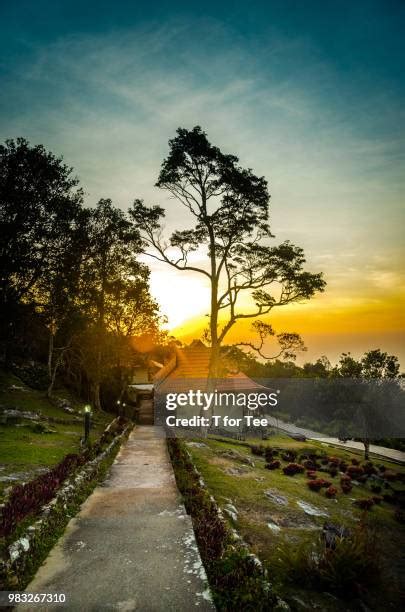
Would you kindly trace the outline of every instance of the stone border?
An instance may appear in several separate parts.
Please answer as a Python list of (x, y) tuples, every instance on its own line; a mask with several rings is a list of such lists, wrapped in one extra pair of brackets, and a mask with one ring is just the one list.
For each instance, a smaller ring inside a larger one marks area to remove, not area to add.
[[(183, 441), (178, 438), (174, 438), (177, 443), (181, 442), (183, 446), (183, 450), (188, 461), (188, 467), (192, 468), (189, 471), (196, 477), (199, 487), (209, 499), (218, 519), (222, 524), (226, 533), (228, 534), (231, 548), (245, 553), (250, 563), (252, 573), (257, 572), (262, 582), (264, 592), (273, 593), (274, 602), (271, 608), (275, 612), (287, 612), (291, 609), (288, 604), (273, 592), (273, 587), (268, 578), (268, 574), (261, 561), (254, 553), (250, 552), (250, 547), (243, 539), (234, 527), (232, 527), (226, 519), (221, 509), (213, 496), (210, 492), (201, 474), (194, 463), (190, 452)], [(166, 442), (173, 441), (173, 439), (168, 438)], [(176, 475), (175, 465), (172, 466)], [(215, 589), (214, 591), (214, 602), (215, 600)], [(171, 453), (169, 453), (172, 463)], [(196, 538), (197, 544), (199, 540)], [(207, 575), (209, 579), (208, 571)]]
[[(134, 425), (129, 423), (122, 433), (118, 434), (105, 450), (88, 462), (65, 481), (52, 500), (42, 507), (42, 511), (36, 521), (27, 527), (20, 537), (10, 544), (7, 549), (6, 558), (0, 561), (0, 588), (6, 590), (23, 589), (42, 562), (55, 542), (62, 533), (70, 519), (77, 513), (81, 505), (103, 477), (118, 451), (123, 441), (129, 434)], [(115, 419), (107, 426), (105, 433), (109, 431), (117, 419)]]

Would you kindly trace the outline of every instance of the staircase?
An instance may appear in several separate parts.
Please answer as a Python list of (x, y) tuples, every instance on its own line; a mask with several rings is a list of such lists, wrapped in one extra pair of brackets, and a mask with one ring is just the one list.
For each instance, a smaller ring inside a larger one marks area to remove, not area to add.
[(154, 407), (152, 398), (141, 398), (138, 410), (138, 423), (141, 425), (154, 425)]

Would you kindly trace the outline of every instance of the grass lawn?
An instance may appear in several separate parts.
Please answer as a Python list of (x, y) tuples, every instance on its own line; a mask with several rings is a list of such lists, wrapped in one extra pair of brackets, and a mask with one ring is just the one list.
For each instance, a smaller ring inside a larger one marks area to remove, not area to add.
[[(365, 513), (354, 505), (355, 500), (373, 495), (367, 483), (355, 485), (349, 493), (343, 494), (340, 489), (340, 475), (333, 477), (320, 471), (317, 475), (331, 481), (339, 491), (335, 499), (326, 498), (324, 488), (319, 492), (311, 491), (307, 485), (308, 478), (305, 473), (292, 476), (285, 476), (282, 469), (288, 462), (281, 460), (281, 469), (270, 470), (264, 468), (265, 459), (252, 454), (246, 444), (228, 440), (206, 439), (203, 446), (188, 443), (189, 450), (210, 491), (224, 511), (227, 518), (268, 568), (269, 576), (282, 597), (286, 598), (292, 609), (303, 610), (306, 606), (324, 610), (358, 610), (359, 602), (351, 603), (335, 593), (322, 592), (309, 588), (303, 588), (286, 580), (289, 565), (303, 545), (320, 541), (322, 528), (325, 522), (345, 527), (352, 531), (364, 521)], [(405, 567), (403, 552), (405, 537), (405, 526), (394, 519), (394, 507), (385, 501), (368, 511), (366, 521), (371, 532), (376, 534), (377, 546), (376, 553), (382, 565), (382, 583), (371, 593), (362, 593), (361, 599), (369, 609), (376, 610), (398, 609), (402, 577)], [(350, 463), (351, 458), (361, 458), (360, 454), (342, 449), (330, 448), (317, 442), (300, 442), (278, 434), (262, 444), (275, 448), (292, 449), (300, 453), (323, 453), (343, 459)], [(376, 460), (375, 464), (384, 464), (395, 472), (405, 472), (403, 467)], [(405, 488), (395, 482), (395, 488)], [(236, 508), (237, 516), (231, 511)], [(231, 456), (235, 452), (241, 456)], [(248, 465), (253, 460), (254, 466)]]
[[(56, 389), (55, 397), (68, 399), (71, 407), (75, 410), (75, 414), (69, 414), (45, 397), (45, 393), (30, 388), (15, 376), (0, 372), (0, 416), (5, 409), (12, 409), (39, 414), (43, 417), (39, 421), (39, 427), (36, 420), (20, 419), (14, 423), (0, 423), (0, 500), (4, 495), (4, 491), (9, 487), (19, 482), (26, 482), (41, 471), (60, 462), (66, 454), (79, 452), (80, 448), (80, 440), (83, 434), (83, 422), (75, 422), (74, 417), (80, 416), (84, 405), (73, 398), (65, 388)], [(91, 439), (96, 440), (109, 422), (113, 419), (113, 415), (105, 413), (100, 413), (93, 418), (91, 433)], [(63, 420), (62, 424), (47, 421), (46, 416)], [(23, 389), (19, 390), (10, 390), (13, 385)]]

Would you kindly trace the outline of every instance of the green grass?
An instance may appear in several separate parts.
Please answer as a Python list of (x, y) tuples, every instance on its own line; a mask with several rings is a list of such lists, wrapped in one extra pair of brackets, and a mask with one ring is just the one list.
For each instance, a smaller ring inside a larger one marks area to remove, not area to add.
[[(0, 501), (9, 487), (19, 482), (26, 482), (44, 468), (51, 467), (61, 461), (66, 454), (80, 452), (80, 440), (83, 435), (83, 423), (74, 421), (74, 415), (65, 412), (54, 402), (45, 397), (45, 393), (29, 388), (16, 376), (7, 374), (0, 371), (0, 417), (2, 410), (11, 408), (34, 413), (64, 421), (60, 423), (49, 422), (45, 418), (40, 421), (44, 428), (53, 433), (39, 433), (35, 431), (35, 422), (27, 419), (14, 424), (0, 424)], [(113, 415), (105, 413), (94, 415), (90, 439), (94, 441), (98, 438), (108, 423), (113, 419)], [(77, 416), (81, 414), (84, 404), (76, 399), (64, 388), (55, 389), (55, 397), (68, 399)], [(23, 387), (24, 391), (9, 390), (12, 385)], [(15, 477), (15, 480), (9, 480), (10, 477)]]
[[(327, 499), (323, 490), (318, 493), (308, 489), (306, 475), (285, 476), (281, 469), (271, 471), (264, 469), (265, 462), (264, 458), (252, 455), (246, 444), (235, 441), (207, 439), (205, 448), (189, 447), (194, 463), (202, 475), (209, 489), (222, 508), (230, 499), (238, 511), (238, 520), (234, 525), (251, 548), (267, 566), (271, 580), (278, 586), (281, 596), (287, 597), (293, 593), (300, 593), (299, 597), (307, 602), (314, 602), (326, 610), (352, 609), (343, 607), (331, 597), (295, 588), (290, 593), (290, 588), (284, 583), (279, 561), (280, 551), (293, 553), (296, 548), (319, 538), (320, 531), (325, 521), (345, 526), (353, 530), (362, 519), (364, 513), (353, 504), (353, 500), (371, 496), (372, 492), (366, 485), (354, 486), (349, 494), (340, 493), (340, 476), (332, 477), (322, 472), (318, 474), (331, 481), (339, 490), (337, 499)], [(380, 505), (375, 505), (367, 515), (367, 522), (384, 544), (380, 552), (382, 564), (390, 577), (386, 577), (385, 587), (373, 600), (381, 603), (390, 599), (395, 603), (400, 576), (403, 569), (402, 547), (405, 540), (405, 527), (394, 520), (394, 508), (384, 502)], [(317, 451), (344, 458), (349, 462), (352, 457), (359, 457), (358, 453), (342, 449), (328, 448), (316, 442), (299, 442), (284, 436), (275, 436), (263, 443), (269, 446), (294, 449), (299, 452)], [(226, 469), (244, 465), (240, 462), (224, 457), (221, 451), (234, 450), (254, 460), (255, 467), (238, 476), (227, 474)], [(326, 512), (328, 517), (309, 516), (296, 504), (298, 499)], [(283, 506), (268, 499), (263, 492), (272, 488), (288, 499), (288, 506)], [(378, 464), (383, 463), (395, 471), (404, 471), (404, 467), (377, 460)], [(282, 527), (277, 533), (268, 527), (269, 522), (276, 522)], [(256, 444), (260, 443), (257, 439), (250, 441)]]

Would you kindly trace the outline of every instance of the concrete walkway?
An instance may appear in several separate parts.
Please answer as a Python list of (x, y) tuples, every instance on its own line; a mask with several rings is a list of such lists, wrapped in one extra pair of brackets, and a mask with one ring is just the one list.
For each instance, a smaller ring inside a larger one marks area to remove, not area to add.
[[(140, 426), (134, 430), (118, 455), (105, 482), (97, 488), (84, 504), (76, 518), (71, 520), (64, 534), (26, 589), (29, 593), (66, 593), (66, 604), (57, 607), (77, 612), (106, 610), (154, 612), (167, 611), (213, 610), (205, 574), (197, 548), (190, 518), (181, 504), (162, 431), (152, 426)], [(33, 610), (49, 610), (52, 606), (36, 605)], [(28, 610), (31, 606), (25, 605), (18, 609)]]

